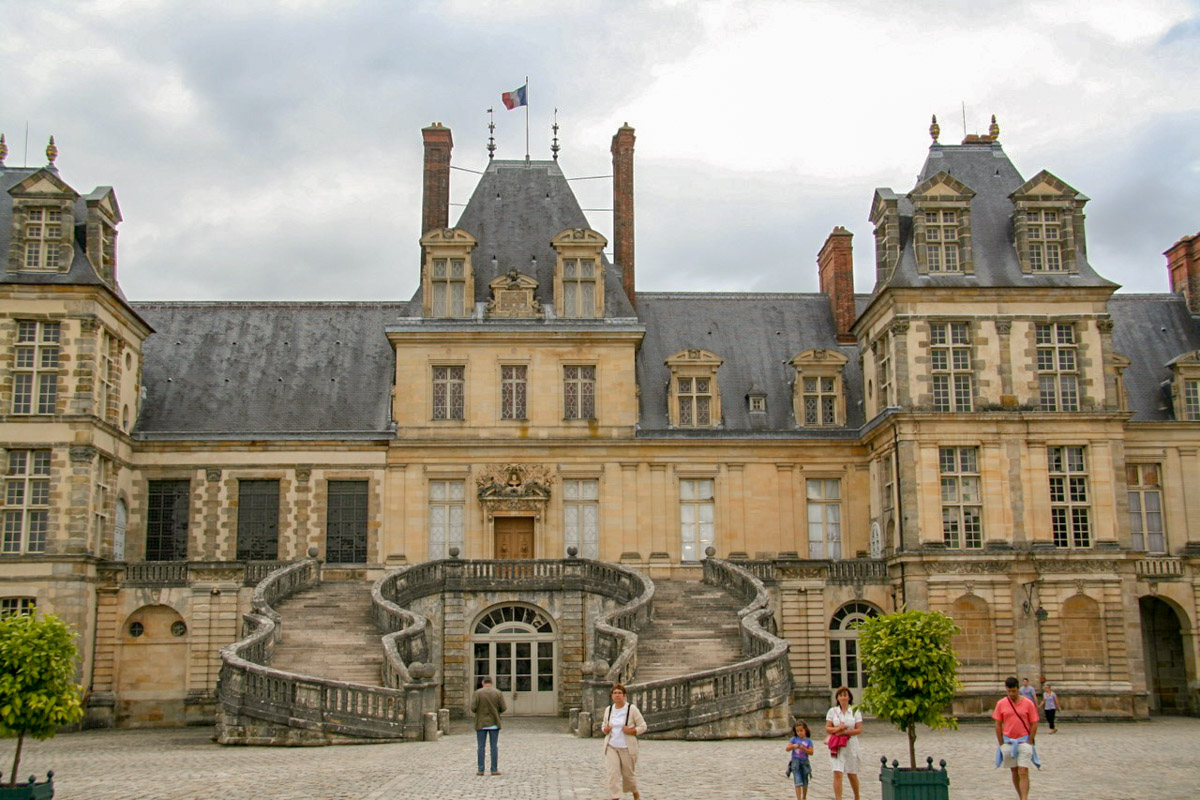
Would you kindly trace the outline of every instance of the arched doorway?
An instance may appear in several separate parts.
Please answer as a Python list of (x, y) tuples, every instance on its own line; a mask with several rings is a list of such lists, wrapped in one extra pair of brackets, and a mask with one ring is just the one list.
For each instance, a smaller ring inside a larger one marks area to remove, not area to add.
[(866, 676), (862, 669), (858, 651), (858, 632), (851, 627), (856, 623), (878, 615), (880, 610), (864, 602), (851, 602), (838, 609), (831, 618), (829, 647), (830, 651), (830, 663), (831, 691), (843, 685), (854, 691), (856, 703), (861, 698), (860, 691), (866, 681)]
[(177, 611), (165, 605), (147, 605), (136, 610), (126, 619), (119, 632), (119, 655), (117, 683), (118, 704), (117, 713), (118, 724), (130, 727), (183, 725), (185, 721), (184, 701), (187, 694), (187, 672), (189, 628)]
[(472, 690), (478, 687), (480, 677), (491, 676), (497, 689), (504, 694), (512, 715), (555, 715), (558, 710), (557, 685), (557, 638), (551, 618), (543, 610), (523, 604), (507, 604), (491, 608), (481, 615), (472, 627)]
[(1158, 597), (1146, 596), (1139, 600), (1147, 683), (1150, 694), (1150, 709), (1153, 713), (1174, 714), (1185, 714), (1190, 712), (1186, 661), (1183, 639), (1183, 627), (1179, 616), (1172, 606)]

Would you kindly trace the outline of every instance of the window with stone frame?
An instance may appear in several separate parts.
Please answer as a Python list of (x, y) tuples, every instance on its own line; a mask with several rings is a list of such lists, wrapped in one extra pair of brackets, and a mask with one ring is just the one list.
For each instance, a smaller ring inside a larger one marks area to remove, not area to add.
[(432, 264), (431, 283), (433, 294), (433, 317), (460, 317), (464, 315), (463, 311), (465, 300), (466, 278), (466, 261), (462, 258), (434, 258)]
[(1072, 272), (1076, 270), (1076, 251), (1083, 238), (1083, 207), (1087, 201), (1086, 197), (1048, 172), (1043, 170), (1029, 180), (1010, 195), (1013, 202), (1013, 226), (1014, 242), (1022, 271), (1027, 274)]
[(1065, 263), (1062, 251), (1062, 215), (1058, 210), (1047, 208), (1032, 208), (1025, 212), (1029, 270), (1033, 272), (1063, 272)]
[(562, 270), (563, 296), (563, 318), (592, 318), (596, 316), (596, 295), (599, 288), (596, 278), (597, 270), (597, 263), (595, 259), (587, 258), (579, 259), (563, 259)]
[(100, 331), (99, 354), (99, 363), (97, 371), (98, 385), (99, 390), (96, 395), (96, 416), (114, 425), (118, 423), (119, 403), (119, 362), (120, 342), (114, 334), (102, 327)]
[(806, 482), (807, 517), (809, 551), (808, 558), (818, 560), (826, 559), (835, 560), (842, 558), (842, 503), (840, 479), (831, 479), (809, 478)]
[(563, 373), (564, 420), (590, 420), (596, 418), (596, 367), (592, 365), (564, 365)]
[(892, 335), (891, 331), (885, 331), (872, 345), (875, 363), (875, 373), (877, 389), (878, 409), (882, 410), (891, 406), (894, 402), (893, 391), (892, 356)]
[(1075, 327), (1072, 323), (1055, 323), (1039, 323), (1035, 325), (1036, 363), (1039, 393), (1039, 408), (1043, 411), (1079, 411), (1079, 369), (1078, 346)]
[(1092, 544), (1092, 533), (1089, 482), (1086, 447), (1080, 446), (1054, 446), (1047, 449), (1051, 510), (1051, 520), (1053, 544), (1061, 548), (1089, 548)]
[(599, 504), (598, 499), (599, 483), (598, 479), (563, 479), (562, 484), (563, 508), (564, 556), (569, 547), (575, 547), (580, 557), (594, 559), (598, 558), (598, 530)]
[(432, 367), (432, 420), (463, 420), (465, 403), (465, 367), (461, 365), (438, 365)]
[(8, 450), (7, 473), (5, 477), (5, 491), (3, 540), (0, 544), (0, 554), (38, 554), (45, 553), (49, 526), (51, 450), (21, 450)]
[(671, 372), (668, 396), (668, 412), (671, 426), (679, 428), (714, 428), (721, 424), (721, 402), (716, 373), (723, 361), (713, 353), (705, 350), (693, 349), (679, 352), (666, 362)]
[(507, 420), (527, 420), (527, 367), (523, 365), (506, 365), (501, 367), (501, 418)]
[(57, 406), (60, 359), (61, 323), (52, 321), (18, 320), (13, 365), (13, 396), (12, 413), (17, 414), (54, 414)]
[(365, 480), (330, 480), (327, 484), (327, 501), (325, 558), (328, 563), (345, 564), (362, 564), (367, 562), (367, 543), (369, 483)]
[(465, 540), (465, 481), (456, 479), (452, 480), (435, 479), (429, 481), (429, 541), (427, 559), (448, 559), (450, 547), (457, 547), (461, 553)]
[(927, 266), (930, 273), (940, 272), (955, 273), (961, 272), (961, 248), (959, 236), (959, 211), (954, 209), (935, 209), (924, 212)]
[(113, 460), (101, 455), (96, 458), (93, 501), (93, 543), (95, 551), (99, 551), (104, 545), (111, 527), (111, 516), (114, 503), (113, 486), (116, 475), (116, 469)]
[(237, 537), (237, 560), (278, 560), (279, 506), (279, 480), (265, 480), (238, 480)]
[(818, 427), (844, 425), (846, 419), (843, 372), (848, 359), (835, 350), (817, 348), (805, 351), (794, 357), (790, 363), (796, 371), (793, 393), (793, 410), (798, 425), (805, 427)]
[(1126, 468), (1132, 549), (1154, 553), (1166, 553), (1160, 464), (1128, 464)]
[(477, 243), (473, 235), (456, 228), (429, 231), (420, 238), (424, 262), (422, 268), (422, 312), (425, 317), (444, 318), (464, 318), (470, 316), (474, 308), (474, 275), (471, 254)]
[(563, 230), (550, 241), (557, 254), (554, 279), (555, 303), (558, 316), (562, 318), (581, 319), (599, 318), (604, 316), (603, 250), (608, 241), (598, 232), (588, 229), (580, 228)]
[(1195, 421), (1200, 420), (1200, 379), (1187, 379), (1183, 381), (1183, 419), (1191, 421)]
[(930, 323), (930, 360), (934, 411), (961, 412), (971, 411), (973, 406), (973, 375), (969, 324), (962, 322)]
[(681, 561), (699, 561), (706, 557), (706, 549), (714, 544), (715, 534), (715, 500), (713, 479), (694, 479), (688, 478), (679, 480), (680, 499)]
[(29, 597), (4, 597), (0, 599), (0, 618), (18, 615), (34, 614), (36, 607), (36, 602), (35, 598)]
[(28, 271), (60, 272), (67, 266), (64, 251), (68, 234), (73, 226), (73, 220), (60, 206), (32, 207), (26, 206), (23, 210), (25, 216), (23, 267)]
[(944, 170), (923, 181), (907, 195), (912, 205), (912, 239), (917, 271), (922, 275), (969, 274), (973, 271), (971, 236), (971, 202), (975, 195), (973, 190)]
[(183, 561), (187, 559), (190, 509), (190, 481), (186, 479), (149, 480), (147, 495), (147, 521), (145, 561)]
[(952, 548), (978, 548), (983, 547), (981, 478), (976, 447), (940, 447), (939, 452), (939, 465), (942, 512), (943, 541), (946, 546)]

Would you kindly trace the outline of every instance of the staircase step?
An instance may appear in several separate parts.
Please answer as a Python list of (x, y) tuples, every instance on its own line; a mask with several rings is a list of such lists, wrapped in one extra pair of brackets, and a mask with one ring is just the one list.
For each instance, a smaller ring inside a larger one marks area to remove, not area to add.
[(279, 603), (276, 609), (283, 619), (281, 641), (276, 645), (271, 667), (310, 676), (380, 686), (380, 669), (383, 659), (381, 636), (371, 620), (371, 582), (352, 580), (325, 583), (313, 588), (304, 590)]
[(638, 632), (638, 668), (634, 679), (639, 682), (663, 679), (731, 664), (743, 660), (738, 613), (744, 604), (722, 589), (694, 582), (661, 581), (656, 584), (652, 621)]

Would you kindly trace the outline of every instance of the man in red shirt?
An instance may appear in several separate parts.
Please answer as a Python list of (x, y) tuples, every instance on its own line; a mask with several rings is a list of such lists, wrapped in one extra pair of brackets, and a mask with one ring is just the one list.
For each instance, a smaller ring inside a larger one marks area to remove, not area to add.
[(1006, 696), (998, 701), (992, 716), (996, 722), (995, 731), (998, 744), (997, 767), (1002, 764), (1011, 770), (1012, 782), (1020, 800), (1028, 800), (1029, 786), (1029, 767), (1038, 763), (1034, 745), (1038, 723), (1038, 713), (1035, 705), (1020, 694), (1017, 677), (1010, 677), (1005, 680)]

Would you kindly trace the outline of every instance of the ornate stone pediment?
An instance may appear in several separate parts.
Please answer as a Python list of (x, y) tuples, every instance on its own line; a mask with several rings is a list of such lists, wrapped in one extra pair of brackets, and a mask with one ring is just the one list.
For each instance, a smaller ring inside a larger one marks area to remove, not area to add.
[(486, 316), (494, 318), (534, 318), (543, 316), (542, 304), (535, 298), (534, 293), (539, 284), (535, 279), (512, 268), (504, 275), (500, 276), (489, 282), (491, 297), (485, 309)]
[(478, 497), (488, 519), (500, 514), (527, 512), (541, 518), (550, 497), (554, 476), (550, 468), (543, 465), (510, 463), (485, 465), (483, 469), (476, 477)]

